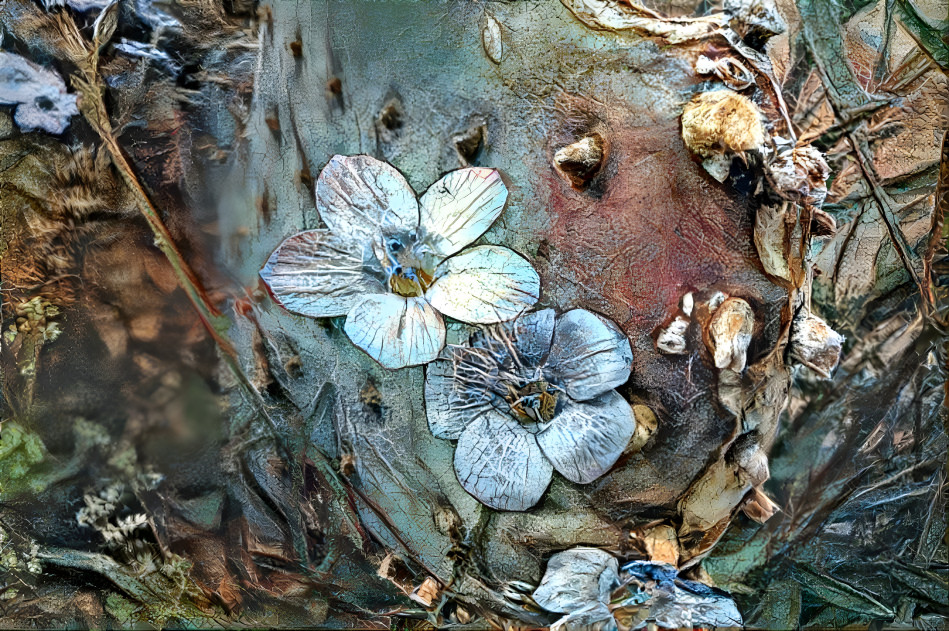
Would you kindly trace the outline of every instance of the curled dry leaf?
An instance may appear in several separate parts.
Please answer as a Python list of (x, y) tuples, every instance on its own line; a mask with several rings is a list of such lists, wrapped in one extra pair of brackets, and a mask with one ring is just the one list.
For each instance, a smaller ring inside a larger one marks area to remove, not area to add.
[(774, 515), (779, 509), (777, 505), (759, 488), (755, 487), (748, 492), (741, 506), (742, 512), (751, 519), (759, 523), (764, 523)]
[(62, 134), (68, 125), (71, 117), (79, 114), (75, 95), (67, 93), (66, 86), (63, 80), (57, 73), (33, 63), (18, 55), (0, 51), (0, 104), (16, 105), (14, 120), (23, 131), (41, 129), (53, 134)]

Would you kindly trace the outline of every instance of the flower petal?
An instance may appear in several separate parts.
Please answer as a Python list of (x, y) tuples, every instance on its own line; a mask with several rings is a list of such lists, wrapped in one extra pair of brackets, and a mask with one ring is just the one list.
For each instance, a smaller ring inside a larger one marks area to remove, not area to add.
[(427, 363), (436, 359), (445, 342), (446, 329), (441, 317), (423, 298), (407, 298), (393, 294), (368, 295), (348, 312), (344, 330), (353, 343), (386, 368), (394, 369)]
[(555, 325), (555, 312), (552, 308), (523, 314), (508, 325), (511, 329), (512, 344), (520, 362), (526, 366), (539, 366), (550, 350), (553, 332)]
[(381, 235), (391, 235), (416, 228), (419, 219), (418, 204), (413, 191), (403, 176), (391, 165), (366, 155), (348, 156), (335, 155), (320, 173), (316, 186), (317, 207), (322, 219), (334, 233), (356, 239), (375, 241)]
[(537, 435), (537, 440), (544, 453), (558, 471), (572, 482), (585, 484), (595, 480), (611, 468), (626, 447), (635, 430), (636, 424), (632, 408), (617, 391), (610, 391), (597, 398), (582, 402), (566, 400), (564, 407), (554, 418), (550, 425)]
[(527, 260), (511, 250), (497, 246), (479, 246), (467, 250), (443, 262), (436, 270), (436, 280), (425, 295), (436, 309), (448, 316), (467, 323), (494, 323), (510, 320), (535, 303), (539, 296), (540, 285), (539, 276)]
[(626, 382), (630, 376), (633, 356), (629, 339), (615, 323), (599, 315), (583, 309), (575, 309), (564, 314), (557, 320), (550, 353), (547, 363), (550, 370), (563, 384), (569, 397), (579, 401), (590, 399), (619, 386)]
[(385, 287), (373, 274), (382, 274), (372, 255), (363, 252), (326, 230), (312, 230), (299, 233), (284, 240), (270, 257), (260, 273), (275, 299), (287, 310), (311, 317), (332, 317), (344, 315), (367, 293), (382, 293)]
[(521, 511), (528, 509), (539, 501), (552, 478), (552, 467), (541, 451), (533, 435), (521, 426), (513, 417), (493, 409), (486, 411), (466, 427), (461, 435), (455, 452), (454, 467), (459, 481), (466, 491), (486, 505), (497, 510)]
[(617, 559), (603, 550), (587, 547), (578, 547), (555, 554), (551, 557), (542, 580), (532, 596), (536, 603), (544, 609), (556, 613), (568, 613), (591, 605), (609, 602), (611, 592), (619, 585), (618, 566)]
[(455, 374), (455, 364), (452, 360), (440, 359), (426, 366), (425, 398), (427, 418), (432, 434), (439, 438), (457, 440), (466, 426), (491, 407), (492, 395), (485, 391), (476, 389), (460, 382)]
[(452, 255), (481, 236), (499, 216), (507, 199), (507, 189), (496, 170), (484, 168), (466, 168), (450, 172), (429, 188), (421, 198), (420, 225), (424, 230), (427, 240), (434, 250), (444, 258)]

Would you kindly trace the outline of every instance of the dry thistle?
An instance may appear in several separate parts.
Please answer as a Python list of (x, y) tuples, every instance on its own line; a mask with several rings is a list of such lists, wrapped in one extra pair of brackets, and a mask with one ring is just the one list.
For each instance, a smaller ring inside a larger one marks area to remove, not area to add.
[(762, 120), (763, 116), (759, 108), (748, 98), (730, 90), (723, 89), (696, 94), (684, 108), (682, 116), (682, 137), (690, 151), (706, 158), (726, 154), (732, 154), (743, 157), (746, 152), (759, 149), (765, 141), (766, 133)]

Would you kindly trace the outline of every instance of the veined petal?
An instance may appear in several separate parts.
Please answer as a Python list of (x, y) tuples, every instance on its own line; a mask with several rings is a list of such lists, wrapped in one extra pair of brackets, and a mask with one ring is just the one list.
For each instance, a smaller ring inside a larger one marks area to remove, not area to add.
[(496, 170), (484, 168), (466, 168), (450, 172), (429, 188), (421, 198), (420, 224), (429, 244), (441, 257), (447, 257), (457, 252), (481, 236), (499, 216), (507, 199), (507, 189)]
[(312, 230), (299, 233), (288, 238), (276, 249), (260, 272), (261, 277), (270, 289), (275, 299), (287, 310), (311, 317), (332, 317), (344, 315), (366, 294), (384, 292), (381, 280), (372, 273), (381, 274), (381, 270), (373, 270), (374, 259), (358, 247), (326, 230)]
[(541, 451), (533, 435), (525, 429), (511, 416), (492, 409), (486, 411), (467, 426), (461, 434), (455, 451), (454, 466), (459, 481), (466, 491), (488, 506), (498, 510), (523, 511), (537, 503), (546, 489), (552, 477), (552, 467)]
[(447, 316), (469, 323), (495, 323), (510, 320), (535, 303), (539, 297), (540, 285), (539, 276), (528, 261), (510, 249), (497, 246), (478, 246), (467, 250), (441, 263), (436, 270), (434, 284), (428, 289), (426, 296), (435, 308)]
[(551, 557), (542, 580), (532, 596), (536, 603), (546, 610), (556, 613), (567, 613), (597, 604), (609, 602), (611, 592), (619, 585), (618, 566), (617, 559), (603, 550), (587, 547), (578, 547), (555, 554)]
[(445, 342), (446, 329), (441, 316), (422, 298), (407, 298), (393, 294), (376, 294), (367, 296), (353, 307), (347, 315), (344, 330), (353, 343), (386, 368), (394, 369), (427, 363), (436, 359)]
[(384, 235), (390, 235), (416, 229), (419, 219), (418, 204), (413, 191), (401, 173), (389, 164), (365, 155), (347, 156), (335, 155), (320, 173), (316, 186), (316, 196), (317, 208), (322, 219), (334, 233), (361, 240), (375, 241)]
[(491, 407), (492, 394), (484, 390), (469, 386), (455, 374), (455, 364), (452, 360), (440, 359), (426, 366), (425, 396), (427, 419), (432, 433), (437, 437), (446, 439), (457, 440), (466, 426)]
[(572, 482), (585, 484), (595, 480), (612, 467), (627, 445), (635, 430), (636, 425), (632, 408), (617, 391), (610, 391), (597, 398), (582, 402), (567, 400), (548, 427), (537, 435), (537, 440), (544, 453), (558, 471)]
[(555, 313), (553, 309), (542, 310), (523, 314), (506, 326), (510, 326), (513, 347), (522, 363), (528, 366), (536, 366), (540, 364), (550, 351), (555, 322)]
[(570, 397), (579, 401), (590, 399), (619, 386), (626, 382), (630, 376), (633, 356), (629, 339), (615, 323), (599, 315), (583, 309), (575, 309), (562, 315), (556, 322), (551, 349), (547, 364), (552, 373), (561, 381)]

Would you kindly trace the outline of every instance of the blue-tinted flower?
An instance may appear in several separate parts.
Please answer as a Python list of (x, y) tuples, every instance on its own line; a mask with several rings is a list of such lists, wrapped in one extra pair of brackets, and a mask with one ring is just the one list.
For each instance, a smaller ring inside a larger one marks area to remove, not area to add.
[(619, 621), (624, 629), (642, 629), (652, 622), (662, 628), (723, 627), (742, 627), (742, 617), (734, 602), (726, 592), (695, 581), (679, 578), (677, 569), (671, 565), (646, 561), (632, 561), (617, 571), (618, 561), (607, 552), (596, 548), (579, 547), (554, 554), (549, 561), (541, 583), (532, 595), (535, 602), (546, 611), (564, 615), (550, 628), (568, 631), (615, 631)]
[(482, 503), (499, 510), (525, 510), (538, 502), (550, 482), (554, 468), (572, 482), (589, 483), (610, 469), (622, 453), (634, 431), (635, 421), (630, 405), (614, 388), (626, 382), (631, 372), (632, 352), (628, 338), (613, 322), (581, 308), (558, 316), (549, 309), (522, 315), (512, 322), (477, 333), (467, 346), (452, 347), (427, 368), (425, 397), (429, 424), (434, 436), (458, 441), (454, 459), (454, 468), (461, 485)]
[(528, 261), (508, 248), (488, 245), (463, 249), (483, 234), (499, 216), (507, 198), (507, 190), (495, 169), (469, 168), (449, 172), (418, 200), (405, 179), (395, 168), (370, 156), (334, 156), (320, 174), (316, 187), (317, 208), (327, 228), (302, 232), (285, 240), (270, 257), (260, 274), (277, 301), (289, 311), (313, 317), (347, 316), (344, 330), (353, 343), (386, 368), (399, 368), (434, 361), (446, 343), (443, 315), (468, 323), (495, 323), (509, 320), (535, 303), (539, 295), (539, 277)]

